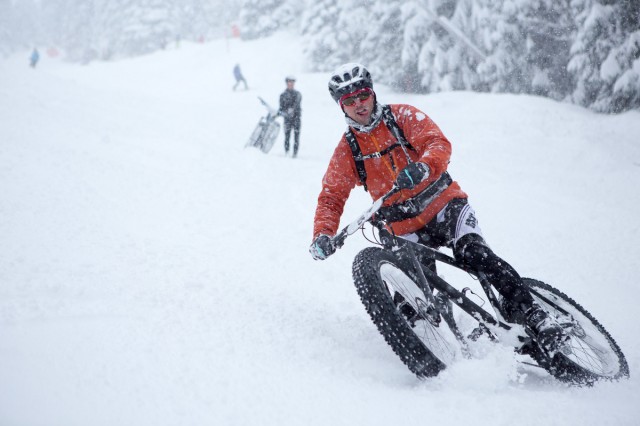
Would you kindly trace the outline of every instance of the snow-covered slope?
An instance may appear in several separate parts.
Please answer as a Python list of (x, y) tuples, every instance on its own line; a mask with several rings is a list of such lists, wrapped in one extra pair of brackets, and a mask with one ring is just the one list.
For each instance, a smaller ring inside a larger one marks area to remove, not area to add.
[[(324, 262), (314, 262), (308, 254), (315, 203), (324, 169), (344, 126), (340, 112), (326, 92), (327, 75), (305, 73), (297, 40), (282, 34), (269, 39), (245, 43), (235, 40), (189, 45), (132, 60), (76, 66), (45, 58), (34, 71), (26, 66), (26, 53), (0, 63), (0, 422), (2, 426), (171, 425), (378, 425), (401, 424), (638, 425), (640, 349), (636, 327), (639, 260), (640, 112), (612, 116), (598, 115), (574, 106), (526, 96), (459, 93), (407, 97), (377, 86), (380, 101), (412, 103), (431, 115), (455, 146), (450, 171), (469, 195), (489, 243), (523, 274), (557, 285), (584, 305), (610, 330), (628, 357), (632, 379), (581, 390), (560, 385), (541, 371), (517, 364), (508, 347), (485, 347), (478, 359), (460, 362), (434, 379), (419, 382), (393, 354), (368, 318), (351, 283), (351, 260), (367, 242), (357, 234), (336, 255)], [(275, 104), (287, 74), (296, 74), (303, 97), (303, 126), (299, 159), (284, 157), (281, 138), (268, 156), (243, 146), (263, 110), (257, 95)], [(356, 189), (345, 210), (344, 223), (369, 206), (368, 194)], [(240, 62), (251, 89), (233, 93), (232, 66)]]

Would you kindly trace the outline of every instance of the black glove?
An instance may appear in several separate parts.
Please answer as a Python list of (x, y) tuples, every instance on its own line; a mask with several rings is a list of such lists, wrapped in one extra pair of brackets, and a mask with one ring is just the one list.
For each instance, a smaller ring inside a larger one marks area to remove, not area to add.
[(314, 240), (310, 247), (309, 251), (315, 260), (324, 260), (335, 252), (336, 248), (331, 239), (328, 235), (321, 234)]
[(398, 188), (403, 189), (411, 189), (420, 182), (428, 178), (430, 173), (429, 168), (425, 163), (419, 162), (413, 162), (415, 163), (410, 163), (407, 167), (400, 171), (395, 183)]

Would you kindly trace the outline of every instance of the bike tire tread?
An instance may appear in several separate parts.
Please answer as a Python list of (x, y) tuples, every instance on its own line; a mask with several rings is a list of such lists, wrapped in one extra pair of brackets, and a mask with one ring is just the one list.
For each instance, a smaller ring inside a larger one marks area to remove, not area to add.
[(566, 294), (550, 285), (538, 280), (529, 278), (523, 278), (524, 283), (531, 288), (539, 287), (552, 293), (559, 297), (574, 307), (590, 321), (607, 340), (616, 356), (620, 366), (620, 371), (613, 377), (597, 375), (578, 366), (561, 354), (556, 354), (550, 361), (540, 351), (534, 351), (530, 354), (538, 364), (542, 366), (560, 381), (580, 385), (584, 384), (589, 385), (599, 380), (616, 380), (629, 377), (629, 368), (625, 357), (617, 343), (610, 334), (593, 315), (582, 306)]
[[(368, 247), (361, 251), (356, 257), (353, 264), (353, 277), (357, 291), (366, 310), (381, 334), (392, 349), (409, 369), (420, 378), (434, 377), (446, 366), (432, 355), (430, 351), (423, 345), (396, 308), (379, 275), (379, 266), (382, 261), (391, 262), (400, 267), (392, 253), (376, 247)], [(410, 271), (402, 271), (415, 279)]]

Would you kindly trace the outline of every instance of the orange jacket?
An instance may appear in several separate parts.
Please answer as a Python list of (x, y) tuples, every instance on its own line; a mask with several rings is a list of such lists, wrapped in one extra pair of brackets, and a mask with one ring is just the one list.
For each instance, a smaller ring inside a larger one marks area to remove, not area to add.
[[(412, 161), (418, 161), (428, 164), (430, 171), (429, 178), (410, 190), (403, 190), (386, 201), (384, 205), (391, 205), (411, 198), (423, 190), (438, 178), (447, 168), (451, 153), (451, 144), (432, 120), (424, 113), (411, 105), (389, 105), (395, 119), (408, 141), (416, 150), (407, 150)], [(321, 234), (333, 235), (337, 233), (345, 203), (352, 189), (357, 185), (361, 185), (352, 152), (344, 134), (333, 154), (324, 177), (315, 215), (313, 235), (314, 239)], [(391, 189), (399, 172), (409, 164), (401, 147), (397, 147), (388, 154), (380, 158), (372, 158), (364, 160), (368, 191), (375, 201)], [(391, 228), (398, 235), (414, 232), (423, 227), (453, 198), (466, 198), (467, 196), (456, 182), (454, 182), (446, 189), (416, 217), (392, 223)], [(395, 138), (382, 120), (369, 134), (352, 129), (363, 155), (381, 151), (397, 142)]]

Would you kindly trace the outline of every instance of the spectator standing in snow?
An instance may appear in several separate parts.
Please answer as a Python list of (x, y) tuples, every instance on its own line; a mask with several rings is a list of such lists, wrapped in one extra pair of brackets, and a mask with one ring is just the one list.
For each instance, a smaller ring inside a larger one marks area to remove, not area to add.
[(294, 159), (297, 155), (299, 147), (299, 141), (301, 122), (301, 96), (300, 92), (294, 89), (296, 79), (292, 76), (288, 76), (285, 80), (287, 86), (285, 91), (280, 95), (278, 115), (284, 116), (284, 131), (285, 141), (284, 139), (285, 154), (288, 154), (290, 145), (290, 136), (292, 129), (294, 133), (294, 142), (292, 155)]
[(40, 56), (39, 52), (38, 52), (37, 48), (34, 48), (31, 54), (30, 59), (30, 66), (33, 68), (35, 68), (39, 60)]
[(355, 185), (363, 185), (375, 201), (395, 187), (401, 190), (388, 199), (376, 214), (385, 219), (394, 234), (435, 248), (445, 246), (452, 249), (454, 256), (472, 270), (483, 273), (500, 294), (511, 321), (523, 324), (534, 334), (541, 345), (551, 351), (556, 349), (565, 338), (559, 323), (551, 317), (537, 304), (515, 269), (495, 254), (484, 239), (473, 209), (467, 200), (467, 195), (449, 175), (447, 170), (451, 154), (451, 144), (438, 127), (425, 113), (410, 105), (384, 105), (378, 102), (369, 71), (360, 64), (350, 63), (340, 67), (332, 74), (328, 85), (331, 96), (344, 113), (348, 128), (335, 150), (323, 179), (314, 220), (313, 241), (309, 251), (315, 260), (324, 260), (336, 251), (332, 238), (337, 232), (344, 206)]
[(236, 64), (233, 69), (233, 73), (236, 81), (234, 86), (233, 87), (234, 92), (239, 84), (241, 81), (244, 85), (245, 90), (247, 90), (248, 86), (246, 81), (241, 71), (239, 64)]

